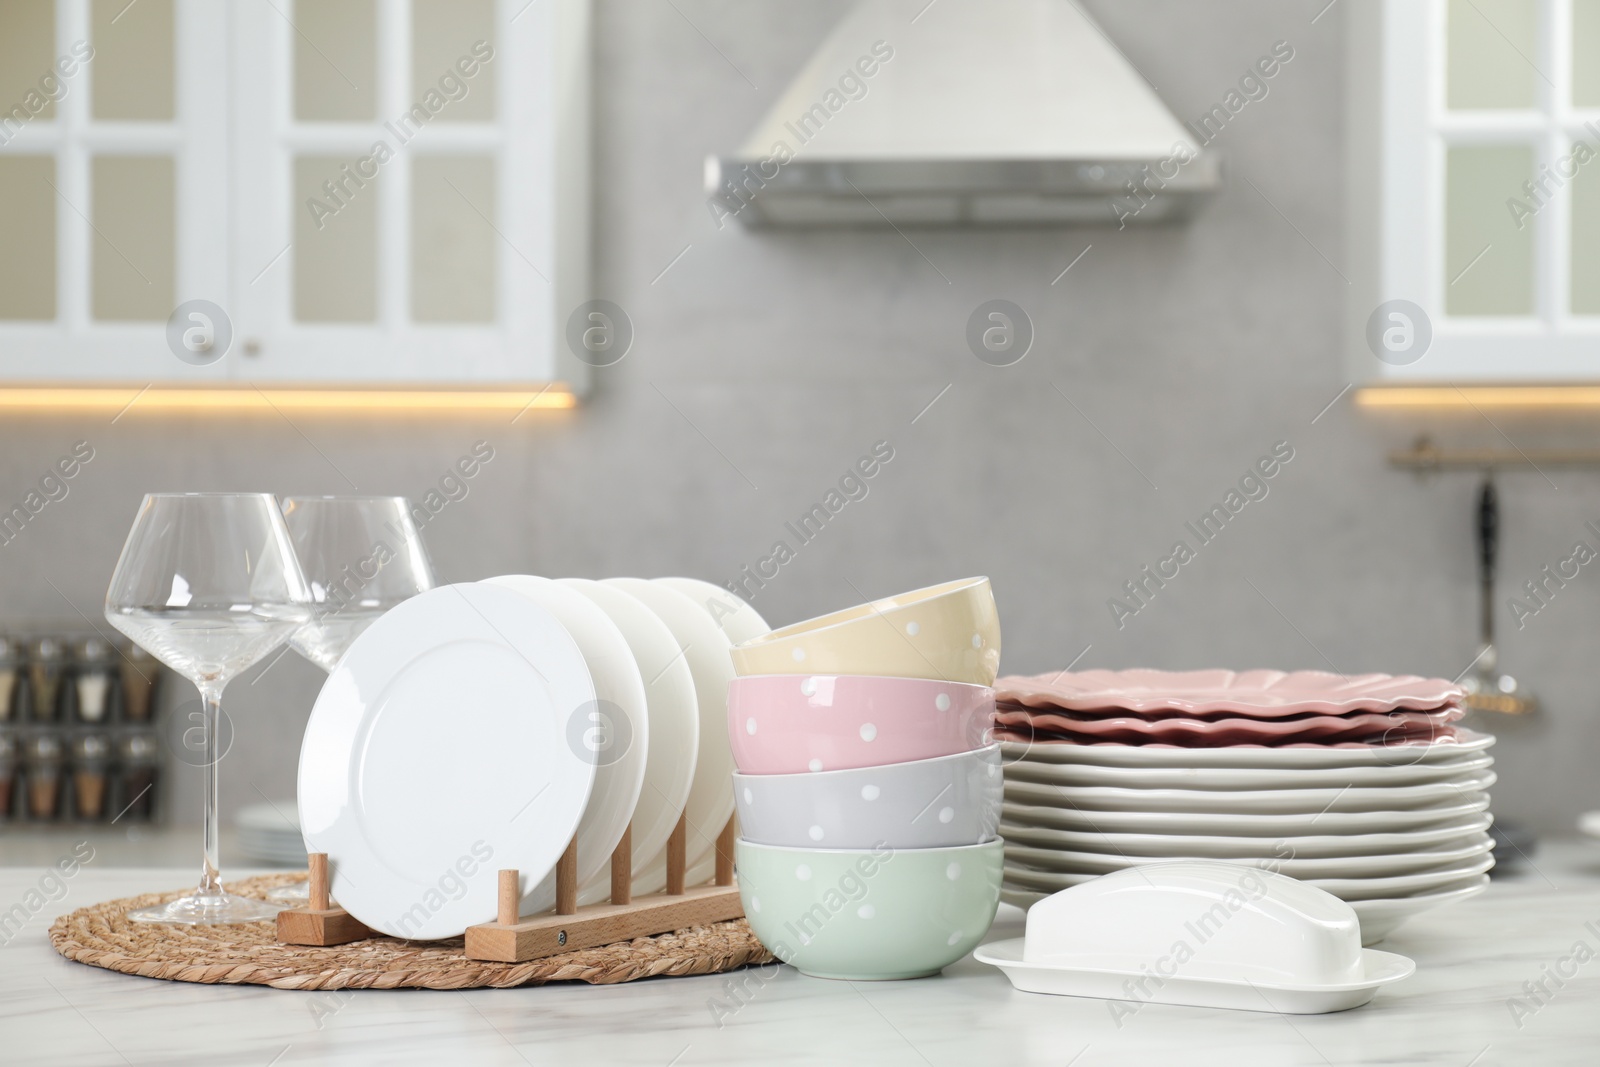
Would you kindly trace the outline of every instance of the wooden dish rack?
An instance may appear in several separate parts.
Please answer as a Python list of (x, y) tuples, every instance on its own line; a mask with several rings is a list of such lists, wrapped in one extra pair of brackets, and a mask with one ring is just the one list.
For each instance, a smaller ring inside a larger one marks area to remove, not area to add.
[[(731, 816), (716, 840), (715, 881), (711, 885), (685, 888), (687, 822), (682, 814), (667, 843), (666, 890), (634, 900), (630, 827), (609, 858), (611, 889), (608, 903), (577, 906), (577, 838), (570, 841), (556, 867), (556, 905), (553, 912), (526, 917), (520, 915), (519, 870), (499, 870), (496, 921), (469, 927), (465, 933), (465, 956), (476, 960), (516, 963), (742, 917), (744, 912), (734, 877), (735, 818)], [(277, 941), (286, 944), (327, 947), (380, 936), (330, 900), (327, 854), (314, 852), (309, 858), (309, 906), (280, 912), (277, 917)]]

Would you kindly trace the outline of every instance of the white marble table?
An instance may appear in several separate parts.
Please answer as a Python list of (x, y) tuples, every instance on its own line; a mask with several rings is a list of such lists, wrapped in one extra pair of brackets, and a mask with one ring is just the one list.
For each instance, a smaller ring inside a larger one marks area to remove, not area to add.
[[(54, 916), (92, 901), (188, 884), (189, 871), (86, 867), (0, 949), (0, 1063), (205, 1065), (618, 1063), (642, 1065), (856, 1063), (985, 1067), (989, 1065), (1218, 1064), (1438, 1064), (1449, 1065), (1600, 1064), (1600, 956), (1580, 965), (1559, 989), (1548, 977), (1579, 941), (1600, 952), (1600, 842), (1549, 845), (1535, 859), (1537, 869), (1497, 882), (1485, 896), (1410, 921), (1382, 946), (1416, 959), (1418, 974), (1357, 1010), (1327, 1016), (1293, 1016), (1149, 1005), (1119, 1027), (1104, 1002), (1016, 993), (1000, 974), (968, 958), (934, 979), (892, 983), (844, 983), (807, 978), (787, 968), (689, 979), (659, 979), (609, 987), (569, 986), (462, 992), (378, 991), (315, 994), (245, 986), (196, 986), (113, 974), (62, 960), (49, 947), (44, 933)], [(0, 912), (39, 884), (40, 869), (0, 869)], [(1537, 1011), (1517, 1021), (1507, 1002), (1541, 979), (1551, 994)], [(991, 937), (1019, 935), (1020, 913), (1006, 907)]]

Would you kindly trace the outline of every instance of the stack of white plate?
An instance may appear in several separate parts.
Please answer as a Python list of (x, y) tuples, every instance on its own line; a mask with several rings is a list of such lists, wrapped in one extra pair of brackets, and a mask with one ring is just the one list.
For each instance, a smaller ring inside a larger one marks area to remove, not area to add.
[(581, 580), (509, 575), (428, 590), (390, 609), (355, 639), (319, 693), (302, 744), (297, 792), (306, 850), (328, 855), (332, 895), (355, 917), (379, 932), (420, 941), (451, 937), (496, 916), (499, 870), (518, 870), (524, 916), (554, 906), (556, 862), (574, 845), (580, 902), (604, 900), (610, 893), (610, 857), (628, 838), (636, 897), (666, 886), (666, 844), (683, 820), (687, 885), (708, 881), (716, 871), (715, 844), (734, 813), (733, 767), (725, 719), (734, 645), (770, 629), (750, 606), (724, 588), (685, 578)]
[(291, 799), (276, 802), (251, 805), (240, 810), (235, 820), (238, 851), (249, 859), (276, 865), (304, 867), (308, 859), (303, 844), (297, 807)]
[[(1270, 869), (1320, 887), (1349, 902), (1360, 916), (1364, 942), (1371, 945), (1418, 912), (1483, 892), (1492, 863), (1488, 787), (1493, 783), (1491, 737), (1452, 726), (1437, 738), (1400, 743), (1228, 743), (1214, 747), (1095, 743), (1043, 735), (1002, 744), (1006, 778), (1001, 833), (1006, 842), (1005, 900), (1025, 907), (1046, 895), (1128, 866), (1179, 859), (1217, 859)], [(1156, 691), (1181, 676), (1139, 671), (1139, 692), (1095, 678), (1094, 684), (1124, 703), (1161, 698)], [(1229, 715), (1248, 715), (1248, 705), (1264, 695), (1231, 688)], [(1039, 694), (1022, 679), (1000, 679), (997, 691)], [(1177, 708), (1144, 708), (1141, 714), (1169, 723)], [(1312, 699), (1303, 677), (1293, 689), (1297, 703)], [(1330, 688), (1338, 687), (1334, 676), (1322, 675)]]

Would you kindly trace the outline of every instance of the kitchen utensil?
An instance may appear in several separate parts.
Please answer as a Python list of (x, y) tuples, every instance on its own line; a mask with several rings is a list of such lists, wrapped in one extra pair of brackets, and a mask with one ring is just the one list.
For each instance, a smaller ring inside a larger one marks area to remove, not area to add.
[(1201, 748), (1162, 744), (1086, 743), (1040, 739), (1029, 742), (1001, 742), (1005, 762), (1026, 757), (1030, 760), (1117, 767), (1212, 768), (1226, 767), (1295, 769), (1341, 767), (1400, 767), (1454, 761), (1481, 752), (1494, 744), (1495, 737), (1457, 726), (1454, 737), (1397, 744), (1371, 743), (1300, 743), (1274, 746), (1240, 745)]
[[(577, 829), (577, 881), (584, 884), (607, 869), (612, 854), (624, 837), (643, 789), (650, 736), (644, 679), (621, 630), (597, 604), (578, 591), (546, 578), (512, 574), (490, 579), (486, 584), (507, 587), (550, 611), (576, 641), (595, 684), (596, 702), (573, 717), (567, 736), (596, 767), (594, 788)], [(522, 914), (545, 911), (557, 903), (553, 871), (521, 903)]]
[(1451, 706), (1432, 711), (1355, 712), (1342, 715), (1313, 714), (1291, 719), (1259, 719), (1239, 717), (1208, 719), (1185, 718), (1091, 717), (1081, 713), (1018, 708), (999, 705), (994, 719), (998, 726), (1013, 727), (1029, 740), (1041, 735), (1078, 740), (1101, 740), (1132, 744), (1165, 742), (1197, 747), (1258, 743), (1269, 744), (1316, 740), (1380, 740), (1396, 736), (1433, 738), (1440, 735), (1464, 714), (1459, 707)]
[(1227, 716), (1255, 718), (1275, 718), (1300, 714), (1343, 715), (1358, 711), (1383, 712), (1405, 709), (1429, 711), (1460, 701), (1461, 687), (1444, 679), (1407, 675), (1369, 674), (1347, 676), (1312, 670), (1288, 672), (1264, 669), (1237, 671), (1223, 669), (1172, 671), (1143, 669), (1093, 670), (1000, 678), (995, 684), (998, 701), (1040, 708), (1095, 712), (1177, 713), (1193, 717)]
[(202, 697), (204, 735), (204, 857), (200, 885), (193, 894), (131, 914), (136, 921), (212, 924), (273, 918), (277, 909), (260, 901), (226, 894), (218, 873), (218, 720), (223, 689), (232, 678), (281, 646), (309, 617), (310, 595), (276, 503), (269, 494), (153, 494), (145, 497), (116, 568), (106, 599), (105, 615), (114, 627), (196, 685)]
[(1379, 987), (1404, 979), (1416, 970), (1412, 960), (1389, 953), (1362, 949), (1358, 915), (1347, 903), (1294, 878), (1227, 864), (1192, 861), (1151, 866), (1111, 874), (1041, 900), (1028, 911), (1025, 937), (982, 945), (975, 958), (1002, 968), (1017, 988), (1029, 992), (1289, 1013), (1318, 1013), (1343, 1010), (1367, 1003)]
[(1328, 857), (1361, 859), (1381, 855), (1405, 855), (1442, 847), (1460, 847), (1463, 843), (1479, 840), (1482, 833), (1490, 828), (1492, 820), (1488, 814), (1478, 814), (1419, 830), (1378, 833), (1319, 834), (1272, 836), (1238, 836), (1149, 832), (1098, 833), (1093, 831), (1069, 830), (1002, 819), (999, 832), (1009, 842), (1061, 850), (1083, 850), (1125, 856), (1163, 856), (1233, 860)]
[(1498, 652), (1494, 642), (1494, 609), (1500, 518), (1498, 499), (1492, 476), (1486, 474), (1480, 488), (1476, 528), (1479, 563), (1481, 647), (1470, 674), (1464, 681), (1465, 695), (1463, 703), (1473, 710), (1515, 715), (1529, 714), (1537, 710), (1537, 700), (1512, 675), (1499, 673)]
[[(1469, 844), (1448, 850), (1442, 860), (1430, 853), (1378, 857), (1378, 862), (1365, 862), (1368, 857), (1319, 859), (1257, 859), (1253, 861), (1225, 861), (1270, 870), (1304, 880), (1345, 900), (1369, 897), (1408, 896), (1484, 873), (1495, 863), (1488, 853), (1494, 844), (1486, 834)], [(1049, 848), (1034, 848), (1008, 839), (1005, 846), (1006, 870), (1025, 868), (1030, 875), (1088, 878), (1141, 865), (1211, 858), (1200, 856), (1112, 856), (1100, 853), (1069, 853)], [(1030, 885), (1026, 878), (1019, 878), (1018, 885)]]
[(1127, 788), (1166, 788), (1208, 790), (1251, 790), (1415, 785), (1456, 779), (1488, 769), (1494, 761), (1486, 755), (1444, 762), (1387, 766), (1282, 769), (1277, 768), (1191, 767), (1175, 768), (1108, 766), (1059, 762), (1034, 758), (1040, 750), (1031, 748), (1006, 762), (1015, 778), (1076, 786), (1111, 786)]
[(887, 675), (992, 685), (997, 672), (1000, 653), (1000, 626), (988, 578), (963, 579), (893, 596), (781, 628), (734, 647), (732, 657), (738, 675), (788, 674)]
[(881, 766), (813, 773), (748, 775), (733, 774), (741, 835), (750, 842), (784, 847), (866, 849), (882, 844), (898, 850), (976, 844), (993, 838), (999, 818), (1002, 780), (998, 745), (941, 757)]
[[(1362, 945), (1367, 946), (1380, 942), (1407, 920), (1421, 913), (1479, 895), (1487, 889), (1490, 881), (1488, 875), (1480, 875), (1459, 887), (1405, 897), (1346, 901), (1360, 921)], [(1002, 890), (1002, 901), (1026, 910), (1050, 894), (1039, 891), (1029, 891), (1008, 887)]]
[(1490, 880), (1487, 875), (1481, 875), (1458, 887), (1444, 887), (1437, 891), (1398, 897), (1348, 901), (1361, 921), (1363, 944), (1370, 945), (1382, 940), (1397, 927), (1418, 914), (1479, 895), (1488, 888)]
[[(692, 865), (712, 854), (718, 834), (735, 810), (731, 778), (735, 767), (725, 731), (727, 687), (734, 676), (729, 650), (733, 647), (723, 632), (701, 607), (684, 594), (640, 578), (608, 578), (601, 583), (633, 596), (657, 615), (673, 634), (693, 677), (698, 713), (697, 752), (693, 782), (683, 812), (686, 825), (686, 862)], [(642, 895), (657, 891), (667, 882), (664, 856), (636, 873), (636, 892)]]
[[(276, 864), (303, 867), (307, 861), (297, 804), (291, 800), (277, 800), (249, 805), (241, 808), (235, 818), (235, 840), (239, 851), (253, 859)], [(268, 899), (283, 899), (269, 892)]]
[(1493, 840), (1487, 834), (1479, 833), (1428, 848), (1386, 854), (1305, 858), (1299, 857), (1288, 843), (1281, 844), (1283, 856), (1263, 856), (1252, 859), (1191, 854), (1178, 850), (1158, 856), (1131, 856), (1108, 851), (1075, 851), (1051, 845), (1035, 846), (1029, 837), (1006, 836), (1006, 854), (1008, 861), (1038, 870), (1068, 873), (1102, 874), (1145, 863), (1174, 862), (1197, 859), (1224, 859), (1228, 862), (1272, 870), (1294, 877), (1306, 879), (1330, 878), (1364, 879), (1413, 874), (1443, 869), (1484, 858), (1492, 850)]
[(771, 628), (749, 603), (727, 589), (699, 579), (680, 577), (661, 577), (652, 581), (688, 596), (707, 611), (733, 645), (754, 639), (770, 632)]
[[(682, 652), (666, 625), (638, 600), (612, 587), (588, 579), (562, 578), (557, 583), (575, 590), (599, 606), (621, 631), (645, 681), (648, 730), (645, 780), (631, 822), (633, 871), (642, 871), (660, 855), (682, 814), (694, 777), (699, 741), (699, 707), (693, 679)], [(605, 898), (610, 889), (609, 880), (603, 872), (581, 888), (579, 901), (589, 904)]]
[(596, 698), (588, 668), (575, 642), (552, 614), (512, 590), (482, 583), (439, 586), (396, 605), (358, 636), (333, 671), (315, 703), (303, 740), (298, 779), (299, 808), (306, 849), (330, 856), (333, 892), (342, 906), (366, 926), (394, 936), (425, 940), (461, 935), (468, 926), (495, 918), (498, 869), (522, 871), (522, 894), (532, 890), (566, 850), (586, 806), (595, 777), (595, 765), (569, 741), (569, 726)]
[(1007, 799), (1002, 805), (1002, 819), (1034, 825), (1093, 832), (1147, 832), (1158, 827), (1161, 831), (1239, 836), (1275, 836), (1400, 832), (1432, 827), (1482, 813), (1489, 808), (1489, 796), (1479, 795), (1399, 811), (1319, 812), (1272, 814), (1230, 812), (1188, 813), (1121, 811), (1083, 811), (1068, 807), (1026, 804)]
[(1492, 770), (1447, 781), (1408, 786), (1238, 790), (1120, 788), (1112, 787), (1063, 785), (1023, 780), (1020, 772), (1050, 774), (1049, 766), (1013, 764), (1007, 769), (1006, 796), (1022, 803), (1059, 804), (1085, 812), (1138, 812), (1168, 814), (1189, 814), (1235, 812), (1268, 815), (1307, 813), (1381, 812), (1412, 809), (1416, 806), (1470, 798), (1492, 785), (1497, 778)]
[(971, 951), (988, 931), (998, 905), (1002, 852), (1001, 841), (949, 848), (852, 850), (779, 848), (740, 840), (735, 844), (741, 895), (751, 928), (774, 955), (810, 976), (848, 980), (881, 980), (915, 978), (935, 974)]
[[(1421, 892), (1446, 890), (1474, 880), (1484, 874), (1494, 863), (1491, 857), (1481, 856), (1453, 864), (1440, 870), (1364, 878), (1300, 877), (1302, 881), (1347, 900), (1401, 897)], [(1047, 891), (1057, 891), (1101, 877), (1099, 872), (1044, 870), (1013, 861), (1008, 847), (1004, 875), (1007, 884)], [(1144, 864), (1136, 863), (1129, 866), (1144, 868)]]
[(782, 674), (734, 678), (727, 689), (726, 733), (739, 769), (745, 774), (781, 774), (872, 766), (954, 754), (985, 746), (994, 712), (993, 691), (984, 686), (913, 678)]

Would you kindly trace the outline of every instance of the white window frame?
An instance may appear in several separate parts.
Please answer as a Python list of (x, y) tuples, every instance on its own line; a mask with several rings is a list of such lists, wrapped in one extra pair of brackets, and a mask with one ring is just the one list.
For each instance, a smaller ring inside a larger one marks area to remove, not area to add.
[[(53, 154), (57, 161), (57, 319), (51, 323), (0, 322), (0, 380), (29, 384), (123, 384), (486, 387), (559, 383), (577, 393), (588, 387), (587, 366), (569, 351), (564, 339), (566, 314), (590, 297), (590, 155), (592, 16), (590, 0), (496, 0), (496, 119), (485, 123), (430, 123), (394, 155), (368, 191), (378, 196), (378, 311), (373, 324), (297, 323), (292, 316), (294, 211), (307, 208), (291, 201), (293, 155), (307, 150), (358, 159), (369, 151), (375, 128), (411, 108), (410, 0), (379, 0), (378, 12), (379, 119), (371, 123), (297, 123), (291, 118), (294, 32), (292, 0), (175, 0), (175, 120), (170, 123), (94, 122), (88, 114), (94, 63), (83, 64), (51, 121), (32, 121), (0, 153)], [(90, 318), (90, 157), (104, 151), (171, 154), (176, 161), (176, 302), (203, 298), (222, 306), (233, 322), (233, 347), (225, 359), (204, 368), (181, 362), (167, 347), (164, 323), (104, 323)], [(496, 157), (495, 321), (478, 326), (409, 322), (409, 198), (411, 161), (421, 154), (458, 152)], [(89, 0), (57, 0), (56, 56), (89, 37)]]
[[(1577, 316), (1570, 313), (1570, 185), (1559, 190), (1527, 224), (1534, 228), (1534, 310), (1530, 316), (1452, 317), (1446, 313), (1445, 218), (1445, 163), (1448, 146), (1459, 144), (1526, 144), (1532, 147), (1535, 171), (1569, 153), (1573, 137), (1595, 142), (1583, 123), (1600, 120), (1600, 109), (1570, 108), (1572, 0), (1542, 0), (1536, 61), (1555, 86), (1536, 76), (1539, 110), (1449, 110), (1446, 105), (1447, 0), (1364, 0), (1350, 5), (1347, 86), (1347, 252), (1351, 280), (1347, 325), (1352, 374), (1370, 384), (1600, 381), (1600, 316)], [(1431, 344), (1424, 357), (1402, 366), (1378, 360), (1366, 346), (1367, 319), (1380, 304), (1399, 298), (1422, 306), (1431, 325)]]

